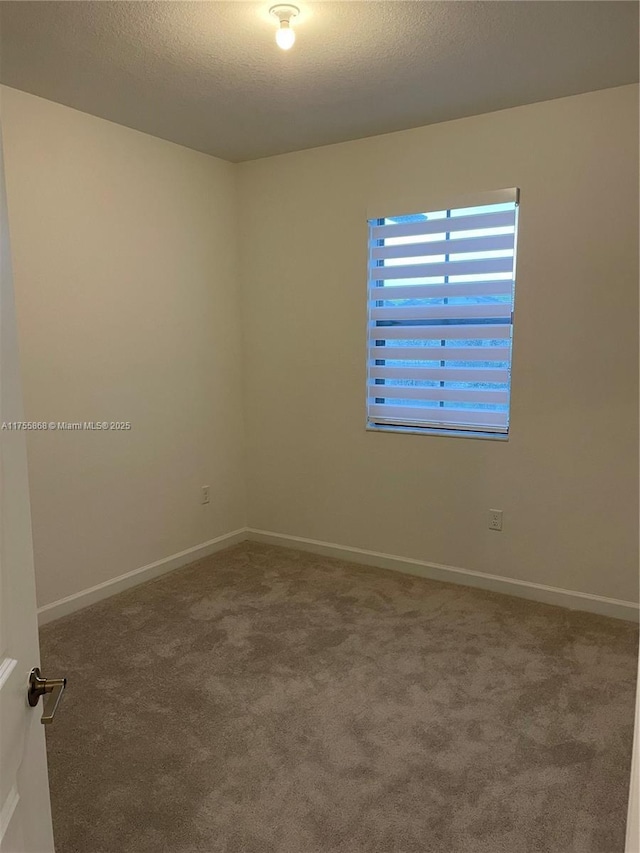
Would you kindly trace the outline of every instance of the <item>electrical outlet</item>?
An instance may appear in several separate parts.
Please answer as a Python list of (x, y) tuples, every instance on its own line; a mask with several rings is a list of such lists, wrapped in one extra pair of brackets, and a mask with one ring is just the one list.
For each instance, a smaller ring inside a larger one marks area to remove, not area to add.
[(203, 485), (201, 491), (201, 504), (205, 505), (210, 503), (210, 485)]
[(489, 529), (497, 531), (502, 531), (503, 521), (503, 511), (496, 509), (489, 509), (489, 521), (488, 525)]

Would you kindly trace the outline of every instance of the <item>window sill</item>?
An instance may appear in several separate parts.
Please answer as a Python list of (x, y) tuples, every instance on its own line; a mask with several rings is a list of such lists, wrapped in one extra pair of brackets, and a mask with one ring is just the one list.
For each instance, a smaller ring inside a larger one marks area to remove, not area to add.
[(383, 433), (398, 433), (416, 435), (427, 435), (451, 438), (460, 438), (490, 440), (505, 442), (509, 441), (509, 434), (474, 431), (466, 431), (446, 429), (425, 428), (387, 425), (382, 425), (367, 423), (365, 429), (370, 432)]

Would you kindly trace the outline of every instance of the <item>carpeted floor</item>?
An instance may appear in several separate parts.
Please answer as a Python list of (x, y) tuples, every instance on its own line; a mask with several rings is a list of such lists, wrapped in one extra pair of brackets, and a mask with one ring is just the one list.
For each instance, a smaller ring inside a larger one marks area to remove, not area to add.
[(637, 629), (622, 622), (254, 543), (245, 543), (44, 627), (41, 633), (44, 672), (69, 676), (69, 687), (47, 736), (57, 853), (623, 853), (633, 719)]

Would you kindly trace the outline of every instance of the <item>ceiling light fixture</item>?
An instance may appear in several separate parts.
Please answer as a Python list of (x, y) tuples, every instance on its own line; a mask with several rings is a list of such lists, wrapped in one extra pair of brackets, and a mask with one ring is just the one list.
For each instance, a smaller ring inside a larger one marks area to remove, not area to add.
[(299, 8), (290, 4), (279, 4), (274, 6), (269, 10), (271, 14), (278, 18), (279, 22), (279, 26), (276, 32), (276, 41), (279, 47), (284, 50), (290, 49), (295, 41), (295, 33), (291, 26), (291, 20), (297, 16), (300, 12)]

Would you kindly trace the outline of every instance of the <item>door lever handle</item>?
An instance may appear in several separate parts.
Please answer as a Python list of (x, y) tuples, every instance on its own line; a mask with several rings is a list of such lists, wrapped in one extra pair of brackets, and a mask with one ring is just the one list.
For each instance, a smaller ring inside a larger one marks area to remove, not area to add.
[(48, 699), (44, 702), (43, 713), (40, 721), (44, 724), (48, 724), (52, 722), (67, 682), (67, 678), (53, 679), (47, 679), (42, 677), (39, 667), (34, 667), (31, 671), (29, 677), (28, 702), (31, 707), (37, 706), (40, 696), (48, 695)]

